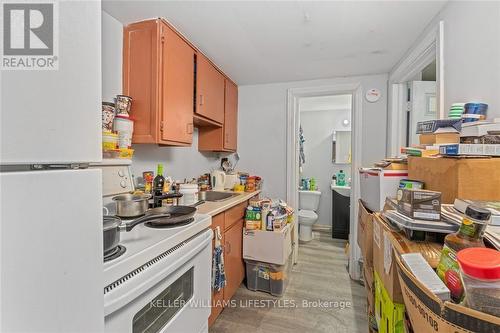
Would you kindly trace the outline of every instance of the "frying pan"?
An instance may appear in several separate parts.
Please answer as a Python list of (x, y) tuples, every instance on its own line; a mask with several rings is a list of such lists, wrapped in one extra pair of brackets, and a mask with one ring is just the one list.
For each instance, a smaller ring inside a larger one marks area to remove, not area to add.
[(194, 216), (196, 212), (196, 208), (191, 206), (163, 206), (148, 210), (144, 216), (135, 220), (131, 222), (120, 226), (120, 230), (128, 231), (132, 230), (137, 225), (147, 222), (152, 222), (156, 225), (170, 225), (186, 221)]

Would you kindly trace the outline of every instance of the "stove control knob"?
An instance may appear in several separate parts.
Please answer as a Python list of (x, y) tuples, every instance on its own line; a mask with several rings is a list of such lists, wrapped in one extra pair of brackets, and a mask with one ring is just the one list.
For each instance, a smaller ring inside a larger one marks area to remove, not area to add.
[(127, 182), (124, 180), (123, 179), (120, 183), (120, 185), (122, 188), (126, 188), (127, 186)]
[(124, 171), (123, 170), (119, 170), (118, 173), (118, 174), (120, 177), (124, 177), (125, 175)]

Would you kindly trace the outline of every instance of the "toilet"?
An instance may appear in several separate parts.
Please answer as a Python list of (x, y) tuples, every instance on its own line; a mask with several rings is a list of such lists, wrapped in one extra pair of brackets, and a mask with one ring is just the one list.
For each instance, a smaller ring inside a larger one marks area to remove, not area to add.
[(299, 190), (299, 210), (298, 214), (299, 228), (299, 240), (306, 242), (312, 240), (312, 228), (314, 224), (318, 220), (318, 216), (316, 212), (318, 208), (320, 200), (321, 192), (317, 191), (307, 191)]

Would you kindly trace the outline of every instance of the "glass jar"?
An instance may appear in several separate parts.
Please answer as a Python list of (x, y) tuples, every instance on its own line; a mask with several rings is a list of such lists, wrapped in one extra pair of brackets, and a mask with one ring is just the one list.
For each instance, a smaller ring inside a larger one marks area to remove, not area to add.
[(443, 281), (450, 290), (451, 299), (458, 304), (462, 301), (464, 293), (463, 284), (460, 278), (460, 273), (457, 258), (457, 253), (461, 250), (473, 247), (484, 247), (483, 236), (486, 228), (490, 221), (491, 215), (491, 211), (470, 205), (466, 210), (462, 223), (459, 229), (456, 233), (449, 234), (445, 237), (440, 259), (437, 269), (437, 274)]

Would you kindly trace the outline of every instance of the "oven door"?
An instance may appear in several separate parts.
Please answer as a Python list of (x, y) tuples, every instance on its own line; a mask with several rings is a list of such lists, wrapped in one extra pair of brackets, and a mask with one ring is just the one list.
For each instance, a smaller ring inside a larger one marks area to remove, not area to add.
[(179, 332), (207, 332), (211, 300), (210, 284), (211, 278), (211, 246), (212, 230), (206, 230), (177, 248), (171, 249), (151, 261), (151, 265), (140, 271), (136, 271), (111, 285), (105, 288), (105, 332), (130, 332), (134, 333)]

